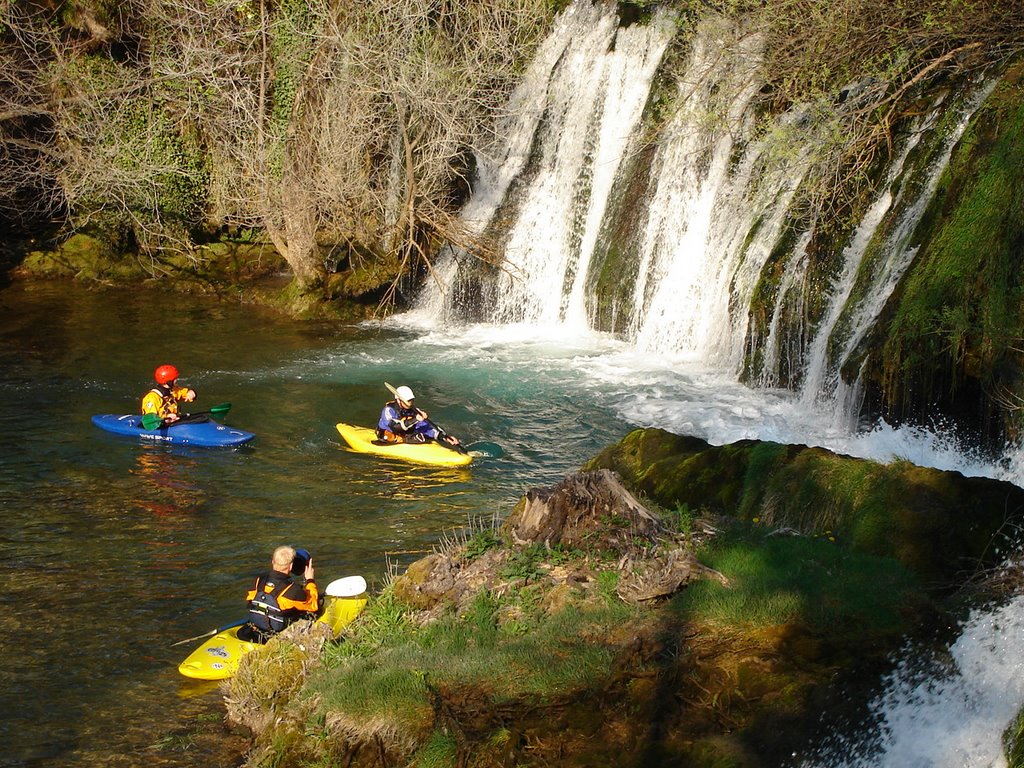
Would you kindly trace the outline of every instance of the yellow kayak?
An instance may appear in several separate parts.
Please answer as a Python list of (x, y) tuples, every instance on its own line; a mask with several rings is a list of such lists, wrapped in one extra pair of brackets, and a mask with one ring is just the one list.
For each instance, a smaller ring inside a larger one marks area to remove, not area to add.
[(378, 443), (374, 429), (355, 426), (339, 422), (336, 426), (341, 436), (352, 450), (363, 453), (369, 453), (419, 463), (443, 466), (463, 466), (472, 463), (472, 456), (458, 452), (434, 442), (422, 443)]
[[(236, 672), (242, 657), (257, 647), (257, 644), (240, 639), (236, 634), (242, 626), (236, 626), (224, 630), (213, 636), (200, 646), (179, 665), (178, 670), (184, 676), (201, 680), (220, 680), (229, 678)], [(366, 594), (356, 597), (328, 597), (324, 614), (316, 621), (328, 624), (337, 635), (343, 627), (355, 619), (367, 604)]]

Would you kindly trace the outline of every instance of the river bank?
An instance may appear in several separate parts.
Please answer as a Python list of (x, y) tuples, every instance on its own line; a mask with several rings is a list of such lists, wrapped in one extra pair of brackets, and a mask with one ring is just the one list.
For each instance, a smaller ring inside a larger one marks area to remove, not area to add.
[[(892, 652), (909, 640), (947, 641), (968, 606), (998, 596), (1007, 584), (994, 576), (1024, 514), (1024, 492), (1015, 486), (902, 465), (881, 466), (815, 449), (750, 442), (719, 447), (655, 430), (636, 430), (556, 486), (530, 490), (498, 527), (473, 526), (396, 577), (300, 685), (293, 657), (272, 645), (252, 656), (226, 690), (230, 717), (256, 731), (247, 764), (304, 765), (331, 757), (353, 765), (595, 765), (783, 766), (824, 738), (823, 714), (864, 718), (880, 674), (893, 664)], [(954, 489), (960, 487), (972, 501), (970, 514)], [(626, 477), (633, 496), (608, 469)]]

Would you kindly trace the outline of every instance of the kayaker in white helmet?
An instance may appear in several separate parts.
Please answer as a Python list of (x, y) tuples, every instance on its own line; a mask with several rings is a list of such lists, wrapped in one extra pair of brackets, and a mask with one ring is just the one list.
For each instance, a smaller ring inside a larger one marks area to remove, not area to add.
[(405, 385), (394, 387), (386, 385), (395, 398), (386, 403), (382, 410), (376, 431), (377, 439), (388, 442), (424, 443), (432, 440), (461, 452), (465, 451), (459, 440), (430, 421), (427, 413), (414, 405), (415, 396), (411, 388)]

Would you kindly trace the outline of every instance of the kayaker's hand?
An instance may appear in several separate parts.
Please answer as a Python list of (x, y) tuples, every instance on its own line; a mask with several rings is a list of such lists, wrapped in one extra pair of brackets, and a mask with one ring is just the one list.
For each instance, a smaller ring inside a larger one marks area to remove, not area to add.
[(420, 409), (417, 409), (416, 417), (416, 421), (420, 422), (428, 420), (428, 416), (426, 412)]
[(172, 423), (180, 419), (180, 416), (172, 413), (164, 417), (164, 422), (168, 424)]
[(195, 400), (197, 395), (195, 391), (190, 388), (185, 395), (185, 399), (187, 402), (191, 402)]
[(314, 580), (314, 572), (313, 561), (311, 557), (307, 562), (304, 572), (304, 577), (307, 582)]

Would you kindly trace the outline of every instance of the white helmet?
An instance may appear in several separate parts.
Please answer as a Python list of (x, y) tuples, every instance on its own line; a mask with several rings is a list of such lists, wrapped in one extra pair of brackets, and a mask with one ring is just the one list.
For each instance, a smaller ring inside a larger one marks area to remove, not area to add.
[(415, 397), (410, 387), (402, 385), (404, 386), (398, 386), (394, 393), (398, 399), (404, 402), (409, 402), (413, 401)]

